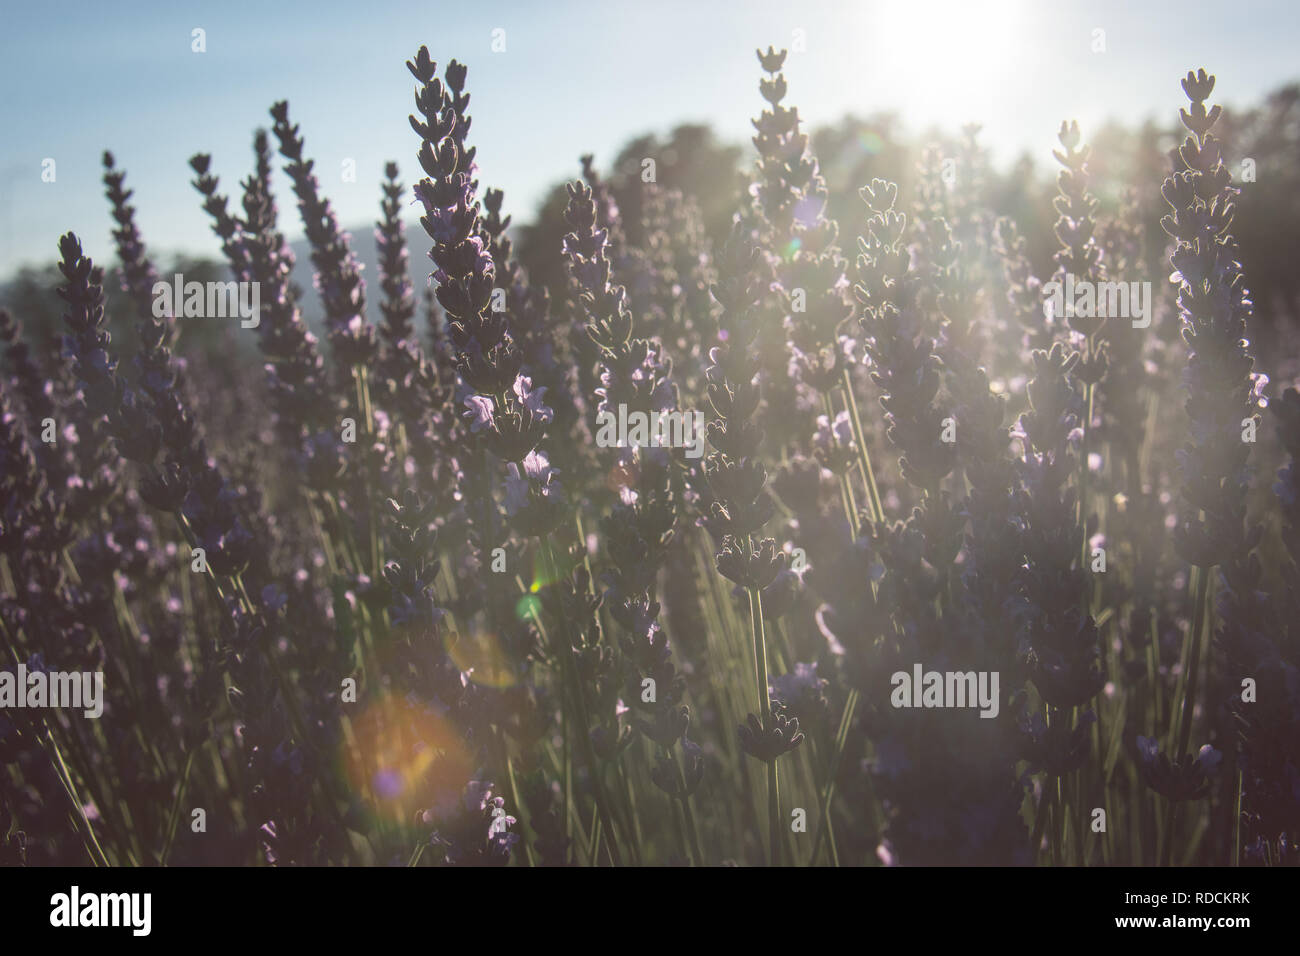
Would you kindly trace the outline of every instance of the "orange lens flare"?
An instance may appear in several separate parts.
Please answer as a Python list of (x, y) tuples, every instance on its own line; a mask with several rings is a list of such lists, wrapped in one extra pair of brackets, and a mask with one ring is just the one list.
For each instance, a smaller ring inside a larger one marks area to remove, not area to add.
[(392, 820), (406, 822), (419, 810), (448, 805), (456, 800), (470, 779), (473, 767), (455, 727), (436, 715), (400, 697), (387, 695), (371, 703), (352, 723), (352, 743), (344, 744), (346, 777), (353, 790), (370, 797), (377, 812)]
[(444, 633), (444, 645), (449, 656), (460, 670), (467, 673), (470, 680), (481, 686), (501, 689), (513, 686), (517, 679), (500, 638), (489, 631), (471, 635), (458, 634), (446, 629)]

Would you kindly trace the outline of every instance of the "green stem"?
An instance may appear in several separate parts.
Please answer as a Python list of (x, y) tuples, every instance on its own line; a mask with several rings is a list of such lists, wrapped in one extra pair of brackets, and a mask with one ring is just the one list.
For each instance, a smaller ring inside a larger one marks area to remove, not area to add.
[(1187, 685), (1184, 692), (1179, 729), (1177, 749), (1170, 756), (1170, 760), (1181, 760), (1187, 749), (1190, 737), (1193, 713), (1198, 687), (1201, 651), (1201, 636), (1207, 617), (1207, 597), (1209, 589), (1210, 569), (1203, 569), (1197, 580), (1192, 629), (1188, 639), (1189, 649)]
[(1241, 823), (1243, 792), (1243, 771), (1239, 768), (1236, 774), (1234, 807), (1233, 838), (1233, 857), (1230, 865), (1234, 867), (1240, 866), (1241, 850)]
[[(520, 798), (511, 756), (507, 752), (506, 761), (507, 778), (511, 793), (511, 800), (520, 813), (522, 819), (525, 815), (525, 808)], [(529, 868), (536, 865), (532, 849), (531, 843), (525, 840), (524, 845), (525, 853)], [(532, 831), (531, 813), (528, 813), (527, 829)]]
[(1061, 795), (1060, 779), (1058, 775), (1052, 779), (1051, 824), (1051, 840), (1052, 862), (1053, 866), (1059, 866), (1061, 861), (1060, 832)]
[(1030, 840), (1030, 848), (1034, 862), (1037, 862), (1041, 849), (1043, 833), (1047, 824), (1050, 802), (1050, 781), (1045, 779), (1035, 813), (1035, 821)]
[[(570, 688), (570, 693), (578, 722), (577, 734), (591, 775), (593, 793), (606, 837), (606, 845), (616, 866), (623, 865), (616, 832), (613, 826), (600, 766), (590, 740), (590, 726), (584, 692), (577, 666), (567, 621), (561, 621), (560, 638), (565, 646), (557, 648), (561, 661), (562, 671)], [(549, 580), (558, 580), (557, 567), (551, 541), (543, 542)], [(569, 764), (566, 760), (566, 794), (571, 786), (569, 775)], [(565, 734), (566, 746), (569, 737)]]
[[(374, 499), (373, 491), (374, 479), (371, 459), (367, 448), (363, 474), (367, 513), (367, 523), (369, 531), (370, 571), (371, 577), (376, 579), (380, 576), (383, 565), (382, 543), (379, 531), (379, 523), (373, 507)], [(362, 415), (367, 439), (371, 439), (374, 433), (374, 417), (368, 380), (368, 371), (364, 365), (354, 365), (352, 370), (356, 385), (358, 411)]]
[(169, 816), (165, 842), (159, 858), (159, 867), (166, 866), (174, 841), (181, 806), (187, 787), (196, 751), (192, 751), (187, 755), (180, 782)]
[(692, 809), (690, 805), (690, 798), (683, 794), (680, 799), (695, 860), (695, 866), (704, 866), (704, 858), (697, 827)]
[(843, 370), (843, 387), (855, 442), (859, 451), (859, 462), (867, 488), (873, 523), (882, 522), (884, 513), (877, 485), (864, 436), (859, 413), (852, 385), (850, 372), (847, 366)]
[[(560, 709), (563, 775), (563, 802), (566, 840), (569, 847), (573, 846), (572, 777), (571, 737), (569, 729), (569, 717), (570, 705), (567, 699), (568, 695), (562, 692)], [(562, 684), (568, 682), (568, 666), (562, 662)]]
[(1181, 803), (1175, 802), (1172, 806), (1164, 836), (1163, 846), (1160, 855), (1160, 866), (1167, 867), (1170, 863), (1176, 828), (1180, 815)]
[[(760, 589), (750, 588), (749, 593), (756, 668), (756, 675), (760, 714), (764, 731), (770, 731), (772, 723), (771, 707), (768, 701), (769, 683), (761, 594)], [(780, 866), (780, 821), (778, 779), (776, 760), (767, 762), (769, 843), (769, 863), (774, 866)]]
[[(1089, 452), (1092, 420), (1094, 413), (1095, 384), (1089, 383), (1086, 387), (1086, 412), (1087, 418), (1084, 424), (1081, 446), (1081, 466), (1079, 474), (1079, 480), (1077, 509), (1078, 521), (1082, 534), (1080, 569), (1089, 568), (1089, 538), (1087, 532), (1088, 503)], [(1093, 581), (1085, 575), (1084, 608), (1088, 608)], [(1091, 342), (1088, 349), (1090, 355), (1092, 350)]]
[[(95, 866), (111, 866), (94, 832), (93, 827), (86, 815), (83, 802), (77, 792), (75, 784), (49, 726), (45, 725), (46, 739), (53, 756), (57, 775), (74, 807), (76, 820), (81, 824), (91, 847), (94, 852), (90, 854)], [(94, 856), (98, 853), (98, 859)]]
[(836, 781), (859, 696), (856, 689), (851, 689), (846, 699), (845, 707), (834, 742), (834, 748), (821, 800), (818, 826), (814, 838), (810, 864), (815, 866), (824, 836), (831, 840), (831, 853), (833, 858), (837, 858), (832, 836), (830, 834), (830, 808), (833, 797)]
[[(837, 479), (840, 489), (842, 506), (849, 525), (852, 540), (856, 540), (860, 532), (860, 524), (849, 478), (847, 474), (838, 474)], [(834, 404), (830, 393), (823, 393), (823, 405), (829, 422), (833, 425), (835, 417)]]

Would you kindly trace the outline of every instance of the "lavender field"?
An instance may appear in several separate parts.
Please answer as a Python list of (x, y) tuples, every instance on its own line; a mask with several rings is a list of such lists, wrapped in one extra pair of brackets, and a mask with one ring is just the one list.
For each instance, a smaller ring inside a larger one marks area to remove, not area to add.
[[(571, 177), (528, 215), (480, 172), (473, 95), (479, 53), (410, 44), (404, 154), (357, 175), (374, 202), (374, 238), (347, 231), (330, 197), (336, 168), (313, 159), (313, 128), (270, 88), (262, 126), (175, 169), (220, 245), (221, 261), (156, 253), (134, 205), (156, 185), (102, 152), (102, 194), (114, 222), (111, 246), (52, 220), (42, 268), (19, 269), (0, 295), (0, 859), (13, 866), (1274, 866), (1300, 863), (1300, 282), (1300, 84), (1249, 102), (1215, 63), (1188, 62), (1156, 91), (1166, 108), (1158, 124), (1087, 127), (1065, 115), (1039, 169), (992, 160), (976, 125), (924, 134), (878, 116), (810, 128), (789, 92), (802, 62), (780, 37), (723, 82), (749, 91), (752, 140), (737, 146), (700, 123), (632, 141), (615, 157), (573, 141)], [(238, 159), (244, 179), (217, 175)]]

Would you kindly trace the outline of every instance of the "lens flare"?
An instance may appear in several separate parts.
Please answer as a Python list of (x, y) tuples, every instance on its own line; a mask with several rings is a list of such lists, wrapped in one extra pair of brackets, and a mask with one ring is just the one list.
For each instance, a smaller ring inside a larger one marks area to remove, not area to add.
[(371, 703), (352, 723), (352, 739), (343, 744), (345, 775), (353, 791), (371, 796), (376, 813), (396, 821), (408, 821), (416, 811), (446, 805), (456, 800), (471, 776), (473, 765), (464, 748), (460, 732), (442, 718), (401, 697), (387, 695)]
[(466, 674), (471, 681), (481, 686), (496, 688), (506, 688), (514, 685), (517, 679), (501, 639), (488, 631), (475, 634), (459, 634), (447, 629), (444, 634), (444, 645), (448, 654), (457, 667)]
[(529, 587), (530, 594), (536, 594), (551, 585), (567, 579), (579, 562), (575, 561), (566, 548), (550, 549), (549, 555), (540, 549), (535, 552), (533, 560), (533, 580)]
[(868, 155), (877, 155), (884, 149), (884, 142), (881, 136), (873, 130), (867, 129), (859, 133), (858, 138), (859, 145), (864, 153)]
[(540, 614), (541, 608), (541, 601), (535, 595), (525, 595), (519, 599), (516, 605), (516, 616), (518, 620), (523, 621), (531, 620)]

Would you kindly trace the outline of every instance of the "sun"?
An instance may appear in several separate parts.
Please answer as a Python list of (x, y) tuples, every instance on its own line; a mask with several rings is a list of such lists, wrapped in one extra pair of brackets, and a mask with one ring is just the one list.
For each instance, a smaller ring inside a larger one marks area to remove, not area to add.
[(1026, 10), (1023, 0), (887, 0), (853, 6), (856, 35), (865, 38), (863, 55), (875, 59), (866, 65), (873, 83), (881, 85), (904, 112), (950, 128), (968, 122), (985, 122), (1006, 109), (1007, 91), (1014, 87), (1017, 46), (1023, 39)]

